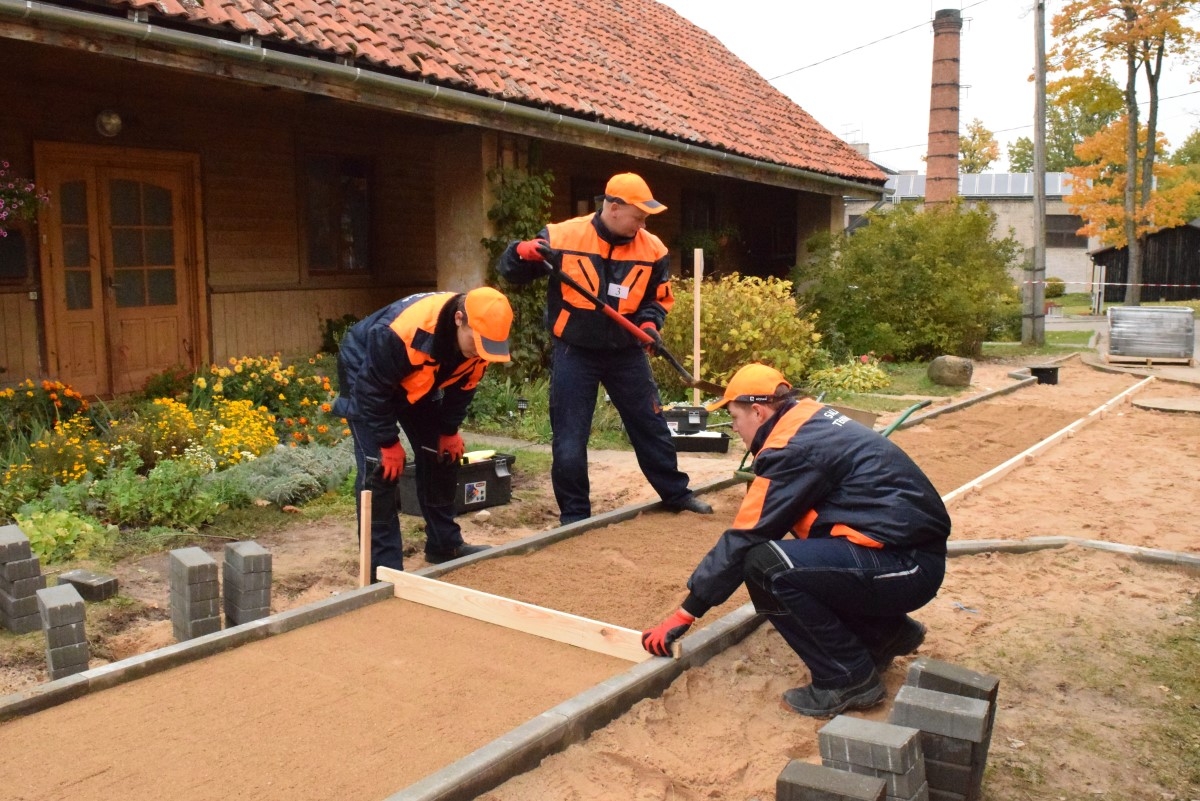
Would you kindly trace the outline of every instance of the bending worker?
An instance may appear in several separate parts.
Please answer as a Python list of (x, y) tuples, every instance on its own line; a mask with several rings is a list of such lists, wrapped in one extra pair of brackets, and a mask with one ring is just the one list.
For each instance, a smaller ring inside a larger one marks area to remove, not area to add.
[[(553, 336), (549, 411), (552, 431), (552, 482), (563, 525), (591, 516), (587, 450), (599, 386), (604, 387), (623, 422), (644, 475), (668, 508), (711, 515), (713, 508), (690, 492), (688, 475), (679, 470), (676, 453), (648, 361), (636, 339), (572, 289), (551, 278), (547, 291), (546, 323)], [(669, 279), (669, 251), (659, 239), (644, 229), (648, 216), (667, 210), (653, 197), (644, 179), (626, 172), (609, 179), (599, 212), (544, 227), (535, 240), (511, 242), (498, 263), (499, 273), (514, 284), (524, 284), (546, 275), (543, 261), (592, 289), (596, 296), (661, 342), (658, 332), (674, 302)]]
[(406, 455), (397, 430), (399, 424), (414, 451), (417, 496), (426, 525), (425, 559), (434, 564), (485, 550), (490, 546), (465, 544), (454, 516), (454, 501), (445, 506), (445, 498), (454, 494), (429, 485), (431, 474), (447, 472), (432, 469), (435, 459), (448, 464), (460, 460), (465, 447), (458, 429), (488, 363), (509, 361), (508, 338), (513, 315), (507, 297), (491, 287), (481, 287), (464, 294), (448, 292), (418, 294), (400, 299), (353, 325), (341, 341), (338, 356), (339, 394), (332, 411), (347, 419), (354, 443), (356, 503), (363, 489), (371, 490), (371, 578), (379, 566), (403, 570), (403, 555), (395, 488), (405, 467)]
[(820, 718), (874, 705), (886, 696), (880, 675), (896, 657), (914, 652), (924, 640), (926, 627), (906, 615), (933, 600), (943, 580), (950, 518), (934, 486), (915, 464), (894, 442), (809, 397), (799, 400), (782, 374), (763, 364), (750, 364), (736, 372), (722, 399), (707, 408), (729, 407), (733, 428), (754, 455), (754, 478), (734, 521), (691, 575), (682, 607), (641, 637), (646, 650), (663, 657), (699, 616), (728, 599), (743, 581), (758, 612), (765, 614), (811, 672), (811, 684), (786, 691), (782, 700), (795, 712)]

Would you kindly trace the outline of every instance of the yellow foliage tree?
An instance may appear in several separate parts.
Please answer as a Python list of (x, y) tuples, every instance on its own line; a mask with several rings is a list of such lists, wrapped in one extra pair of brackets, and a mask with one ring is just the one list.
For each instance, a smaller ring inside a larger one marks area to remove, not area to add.
[(1000, 149), (993, 133), (985, 127), (980, 119), (976, 118), (967, 127), (967, 136), (960, 136), (960, 153), (959, 168), (961, 172), (971, 174), (983, 173), (1000, 155)]

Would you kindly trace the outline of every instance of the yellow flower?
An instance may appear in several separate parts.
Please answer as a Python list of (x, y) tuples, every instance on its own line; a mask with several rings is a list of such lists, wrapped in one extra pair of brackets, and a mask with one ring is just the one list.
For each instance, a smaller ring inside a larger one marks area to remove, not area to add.
[(196, 387), (197, 385), (200, 389), (204, 389), (207, 387), (207, 383), (204, 377), (197, 377), (195, 381)]

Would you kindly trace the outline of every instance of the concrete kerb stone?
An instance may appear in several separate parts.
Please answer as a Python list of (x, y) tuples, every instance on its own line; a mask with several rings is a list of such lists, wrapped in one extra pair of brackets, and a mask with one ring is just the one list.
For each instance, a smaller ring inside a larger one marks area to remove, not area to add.
[(680, 659), (653, 659), (633, 665), (629, 670), (582, 692), (439, 771), (388, 797), (384, 801), (467, 801), (534, 767), (544, 758), (586, 738), (590, 733), (615, 719), (641, 700), (659, 695), (687, 669), (702, 664), (745, 637), (761, 623), (763, 618), (755, 613), (751, 604), (746, 604), (688, 638)]
[[(1036, 377), (1030, 376), (1011, 385), (994, 390), (941, 407), (921, 415), (909, 418), (898, 426), (898, 430), (903, 430), (948, 413), (955, 412), (989, 399), (1011, 393), (1029, 385), (1038, 383)], [(1014, 376), (1010, 372), (1010, 378)]]
[(1143, 562), (1179, 567), (1192, 572), (1200, 572), (1200, 556), (1193, 554), (1065, 536), (1051, 536), (1011, 540), (1001, 540), (997, 539), (950, 541), (947, 545), (949, 557), (972, 555), (991, 552), (1026, 553), (1045, 549), (1065, 547), (1071, 545), (1084, 548), (1122, 554)]

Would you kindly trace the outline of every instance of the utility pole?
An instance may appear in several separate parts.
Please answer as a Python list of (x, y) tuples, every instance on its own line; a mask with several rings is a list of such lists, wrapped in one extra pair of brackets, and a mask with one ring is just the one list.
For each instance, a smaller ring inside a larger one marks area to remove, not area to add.
[(1027, 345), (1043, 345), (1045, 341), (1045, 320), (1046, 198), (1045, 194), (1046, 164), (1045, 142), (1046, 108), (1045, 3), (1039, 0), (1035, 4), (1035, 99), (1033, 199), (1033, 221), (1034, 243), (1030, 279), (1025, 285), (1027, 303), (1022, 321), (1022, 342)]

